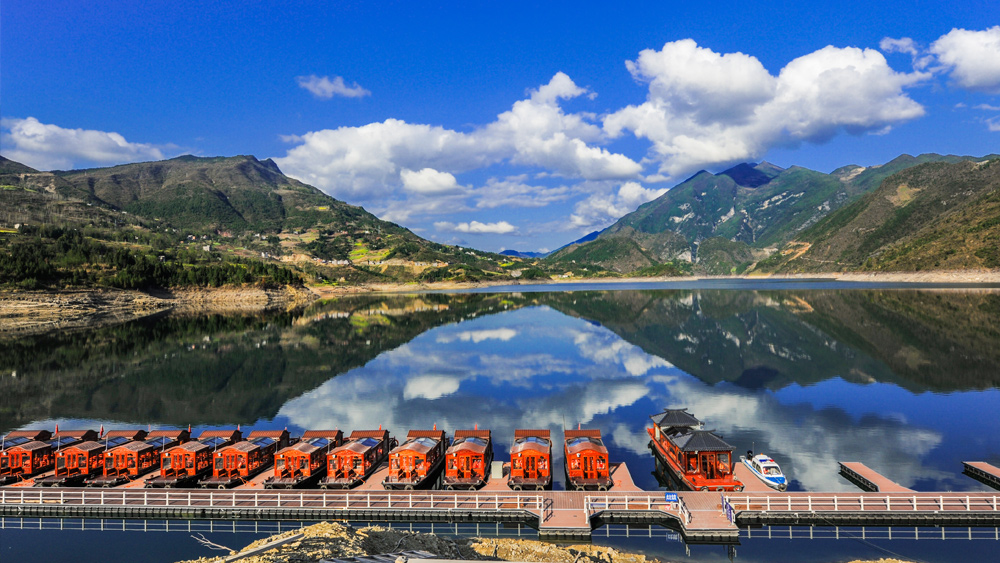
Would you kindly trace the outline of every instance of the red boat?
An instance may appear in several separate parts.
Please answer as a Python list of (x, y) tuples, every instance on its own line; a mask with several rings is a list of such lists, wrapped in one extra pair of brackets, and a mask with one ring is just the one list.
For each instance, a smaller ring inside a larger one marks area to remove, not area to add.
[(490, 430), (455, 430), (454, 441), (446, 452), (446, 466), (443, 481), (444, 487), (449, 490), (460, 489), (476, 489), (486, 484), (487, 472), (493, 460), (493, 450)]
[(349, 489), (361, 484), (385, 462), (391, 449), (396, 446), (395, 440), (390, 438), (388, 430), (356, 430), (351, 433), (347, 442), (327, 454), (327, 477), (321, 481), (320, 488)]
[(546, 429), (516, 429), (515, 434), (515, 439), (510, 451), (511, 461), (510, 473), (508, 479), (508, 486), (514, 490), (532, 489), (537, 490), (543, 490), (548, 488), (552, 485), (551, 462), (552, 443), (550, 437), (550, 431)]
[(113, 487), (134, 480), (155, 470), (160, 467), (162, 453), (189, 440), (189, 432), (185, 430), (157, 430), (149, 433), (144, 441), (136, 441), (127, 443), (109, 450), (105, 457), (103, 475), (94, 478), (87, 481), (87, 486)]
[(411, 430), (408, 434), (405, 442), (390, 452), (389, 457), (390, 466), (388, 475), (383, 482), (383, 487), (388, 490), (398, 489), (411, 490), (420, 487), (432, 487), (443, 463), (445, 451), (447, 446), (447, 438), (444, 431), (434, 430)]
[(340, 446), (343, 441), (343, 432), (339, 430), (315, 430), (305, 432), (300, 441), (279, 451), (275, 456), (274, 475), (265, 480), (264, 487), (268, 489), (289, 489), (312, 484), (319, 480), (326, 472), (326, 461), (328, 452), (334, 448)]
[(692, 490), (709, 491), (743, 491), (743, 483), (736, 479), (733, 472), (734, 461), (732, 455), (733, 447), (710, 431), (700, 429), (702, 423), (683, 409), (668, 409), (661, 413), (650, 417), (653, 421), (653, 427), (646, 429), (651, 438), (650, 446), (659, 462), (663, 464), (677, 480)]
[(223, 489), (242, 484), (272, 465), (277, 451), (287, 446), (289, 442), (289, 434), (287, 430), (273, 431), (261, 431), (252, 431), (246, 440), (227, 447), (215, 453), (211, 477), (203, 478), (198, 484), (203, 488), (215, 487)]
[(102, 473), (104, 469), (104, 452), (109, 449), (144, 439), (147, 433), (143, 430), (118, 430), (107, 432), (103, 437), (96, 441), (88, 441), (59, 449), (56, 453), (56, 469), (54, 475), (37, 479), (33, 485), (37, 487), (58, 486), (72, 486), (80, 484), (87, 479)]
[(160, 474), (148, 479), (145, 484), (145, 488), (169, 488), (189, 485), (211, 472), (214, 453), (219, 449), (241, 440), (242, 434), (240, 430), (203, 431), (196, 441), (189, 442), (163, 452), (161, 456)]
[(58, 433), (54, 437), (47, 430), (12, 432), (3, 438), (7, 446), (0, 454), (0, 486), (27, 479), (35, 475), (48, 471), (55, 466), (56, 450), (86, 441), (97, 440), (98, 434), (94, 430), (66, 431)]
[(600, 430), (565, 430), (565, 450), (567, 482), (567, 490), (574, 489), (578, 491), (591, 490), (606, 491), (614, 484), (610, 476), (610, 467), (607, 449), (602, 440)]

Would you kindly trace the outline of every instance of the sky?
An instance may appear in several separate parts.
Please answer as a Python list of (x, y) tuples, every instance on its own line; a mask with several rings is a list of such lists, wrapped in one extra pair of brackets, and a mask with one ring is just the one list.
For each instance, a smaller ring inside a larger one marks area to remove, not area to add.
[(495, 3), (335, 2), (33, 1), (5, 0), (0, 8), (0, 154), (41, 170), (85, 168), (193, 155), (272, 157), (284, 173), (435, 241), (489, 250), (549, 251), (606, 226), (700, 170), (718, 172), (740, 162), (768, 162), (829, 172), (846, 164), (877, 165), (903, 154), (939, 153), (980, 156), (1000, 152), (1000, 3), (989, 1), (783, 2), (505, 2)]

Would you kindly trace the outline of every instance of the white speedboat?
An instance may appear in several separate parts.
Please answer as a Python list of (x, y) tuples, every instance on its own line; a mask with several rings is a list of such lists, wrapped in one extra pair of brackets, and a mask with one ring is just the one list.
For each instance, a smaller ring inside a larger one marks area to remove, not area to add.
[(787, 481), (780, 468), (776, 462), (768, 456), (763, 454), (752, 455), (752, 452), (748, 452), (750, 457), (744, 456), (740, 456), (741, 462), (766, 484), (771, 487), (783, 492), (787, 489)]

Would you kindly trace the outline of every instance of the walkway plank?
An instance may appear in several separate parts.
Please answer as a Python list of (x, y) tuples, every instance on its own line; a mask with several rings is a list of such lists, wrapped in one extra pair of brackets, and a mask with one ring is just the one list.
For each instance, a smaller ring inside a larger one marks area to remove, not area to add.
[(871, 492), (914, 492), (910, 489), (902, 486), (894, 482), (859, 462), (840, 462), (841, 474), (853, 483), (863, 490)]

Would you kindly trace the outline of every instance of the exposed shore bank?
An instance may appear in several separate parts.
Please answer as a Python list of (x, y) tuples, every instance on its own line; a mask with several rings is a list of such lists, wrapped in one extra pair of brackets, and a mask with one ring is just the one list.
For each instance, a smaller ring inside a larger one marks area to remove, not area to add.
[(896, 272), (884, 273), (828, 273), (792, 276), (716, 276), (637, 278), (567, 278), (549, 281), (512, 282), (508, 280), (492, 282), (458, 282), (374, 284), (351, 286), (284, 287), (279, 289), (239, 288), (185, 289), (166, 291), (143, 292), (134, 290), (90, 289), (46, 291), (0, 291), (0, 337), (15, 337), (57, 330), (70, 331), (116, 324), (167, 311), (180, 314), (221, 313), (250, 313), (278, 310), (288, 310), (305, 306), (317, 300), (362, 293), (418, 293), (428, 291), (447, 291), (518, 285), (527, 287), (561, 284), (586, 284), (591, 283), (614, 284), (671, 282), (692, 282), (708, 280), (742, 280), (753, 281), (787, 279), (794, 280), (826, 279), (847, 282), (966, 284), (1000, 284), (1000, 270), (971, 271)]
[[(313, 563), (323, 559), (342, 558), (409, 551), (426, 551), (444, 559), (569, 563), (645, 563), (661, 560), (638, 553), (628, 553), (609, 547), (589, 544), (577, 545), (555, 544), (532, 540), (497, 538), (449, 538), (434, 534), (400, 531), (378, 526), (373, 526), (359, 529), (340, 523), (323, 522), (294, 531), (286, 532), (254, 542), (241, 549), (230, 552), (220, 551), (219, 557), (204, 557), (184, 563), (221, 563), (227, 557), (254, 551), (270, 543), (302, 533), (303, 538), (237, 560), (246, 563)], [(880, 559), (876, 562), (851, 561), (851, 563), (908, 563), (897, 559)]]

